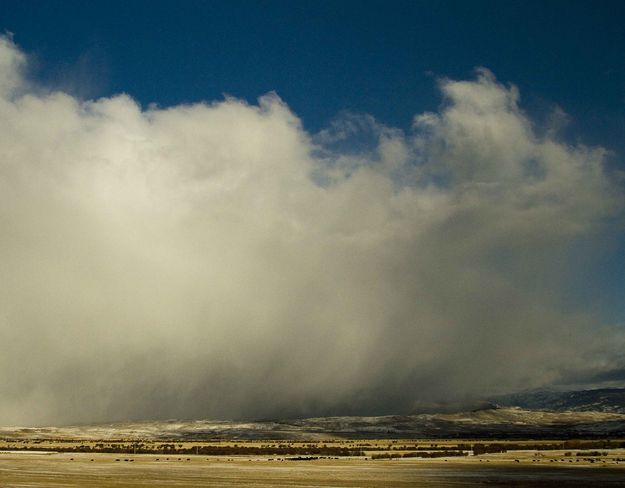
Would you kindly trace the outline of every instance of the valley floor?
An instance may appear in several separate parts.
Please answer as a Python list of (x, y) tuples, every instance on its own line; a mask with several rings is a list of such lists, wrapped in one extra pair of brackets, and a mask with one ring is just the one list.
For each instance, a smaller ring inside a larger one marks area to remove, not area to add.
[(471, 487), (485, 486), (494, 487), (625, 487), (625, 463), (618, 460), (625, 457), (625, 450), (619, 449), (597, 457), (566, 456), (563, 451), (518, 451), (475, 456), (428, 459), (413, 458), (373, 460), (369, 458), (342, 457), (338, 459), (318, 459), (300, 460), (262, 456), (243, 456), (221, 457), (194, 455), (170, 455), (138, 454), (30, 452), (2, 451), (0, 455), (0, 488), (28, 488), (78, 487), (123, 488), (157, 486), (184, 487), (226, 487), (230, 486), (263, 488), (288, 487), (364, 487), (368, 488)]

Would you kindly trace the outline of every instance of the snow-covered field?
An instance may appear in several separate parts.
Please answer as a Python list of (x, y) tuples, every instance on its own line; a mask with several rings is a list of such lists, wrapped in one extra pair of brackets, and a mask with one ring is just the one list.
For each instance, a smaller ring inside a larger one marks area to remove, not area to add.
[(40, 488), (60, 487), (69, 488), (86, 486), (104, 488), (166, 486), (275, 488), (288, 486), (311, 487), (410, 488), (494, 487), (559, 487), (570, 486), (590, 488), (622, 487), (625, 480), (625, 468), (608, 460), (599, 467), (552, 456), (537, 458), (531, 452), (517, 452), (512, 456), (508, 454), (494, 454), (485, 456), (429, 460), (416, 459), (384, 460), (377, 461), (351, 458), (300, 461), (254, 458), (217, 459), (198, 456), (165, 458), (153, 455), (134, 455), (67, 453), (48, 456), (35, 456), (20, 454), (0, 455), (0, 486)]

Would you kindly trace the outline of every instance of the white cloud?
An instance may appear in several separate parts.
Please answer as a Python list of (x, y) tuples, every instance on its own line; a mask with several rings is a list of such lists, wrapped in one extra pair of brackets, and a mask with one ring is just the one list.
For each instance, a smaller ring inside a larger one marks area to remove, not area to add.
[[(418, 116), (411, 134), (380, 125), (369, 117), (352, 116), (313, 138), (277, 94), (265, 95), (255, 106), (230, 98), (220, 102), (144, 110), (125, 94), (84, 103), (62, 93), (34, 93), (21, 76), (25, 56), (6, 38), (0, 42), (0, 268), (0, 416), (5, 423), (52, 423), (120, 418), (296, 415), (341, 412), (405, 411), (422, 402), (461, 398), (466, 395), (546, 384), (578, 373), (616, 368), (624, 340), (618, 330), (601, 329), (595, 318), (563, 309), (559, 293), (572, 240), (601, 232), (603, 220), (621, 212), (622, 195), (602, 170), (604, 149), (565, 146), (548, 134), (538, 135), (520, 108), (517, 89), (500, 85), (486, 69), (474, 81), (441, 81), (445, 104), (438, 113)], [(364, 135), (368, 138), (356, 151), (337, 148)]]

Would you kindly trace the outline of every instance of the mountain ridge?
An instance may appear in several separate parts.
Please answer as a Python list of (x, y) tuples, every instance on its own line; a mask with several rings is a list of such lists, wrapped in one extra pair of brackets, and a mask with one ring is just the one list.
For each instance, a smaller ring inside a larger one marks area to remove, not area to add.
[(396, 415), (368, 416), (334, 416), (293, 419), (246, 420), (155, 420), (116, 422), (58, 427), (0, 427), (0, 437), (7, 439), (111, 439), (115, 438), (142, 439), (216, 440), (227, 439), (279, 439), (290, 440), (336, 438), (433, 438), (532, 438), (536, 439), (625, 437), (625, 388), (601, 388), (589, 390), (557, 391), (549, 390), (535, 390), (497, 396), (477, 403), (465, 411), (445, 411)]
[(544, 410), (560, 412), (567, 411), (573, 411), (577, 412), (592, 411), (619, 413), (625, 413), (625, 388), (599, 388), (595, 389), (581, 390), (558, 391), (545, 389), (520, 392), (494, 397), (489, 400), (500, 406), (511, 407), (517, 407), (534, 410)]
[(516, 407), (503, 407), (469, 412), (436, 414), (394, 415), (374, 417), (339, 416), (333, 417), (317, 417), (295, 420), (251, 421), (247, 422), (198, 420), (186, 421), (171, 420), (162, 421), (122, 422), (104, 424), (61, 427), (0, 427), (0, 437), (7, 439), (149, 439), (209, 440), (244, 439), (283, 439), (287, 440), (349, 438), (393, 439), (402, 438), (517, 438), (550, 438), (625, 437), (625, 414), (608, 412), (553, 412), (537, 410), (527, 410)]

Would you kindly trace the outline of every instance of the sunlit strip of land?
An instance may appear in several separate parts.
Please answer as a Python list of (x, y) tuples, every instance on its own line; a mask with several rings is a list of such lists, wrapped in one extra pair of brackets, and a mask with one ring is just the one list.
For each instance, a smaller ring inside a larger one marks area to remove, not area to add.
[(531, 462), (565, 462), (577, 464), (607, 463), (616, 465), (625, 464), (625, 439), (515, 440), (485, 440), (461, 439), (457, 440), (371, 439), (325, 439), (321, 441), (240, 440), (183, 441), (179, 440), (125, 439), (121, 438), (104, 440), (54, 439), (0, 439), (0, 450), (3, 454), (20, 453), (63, 453), (180, 456), (201, 456), (225, 458), (235, 457), (239, 458), (311, 461), (323, 459), (355, 458), (365, 460), (405, 459), (410, 458), (464, 460), (468, 462), (495, 461), (521, 458), (526, 459), (531, 452)]
[(357, 487), (372, 488), (437, 487), (518, 486), (557, 486), (612, 487), (625, 485), (625, 440), (593, 441), (522, 441), (490, 440), (486, 441), (440, 440), (429, 441), (399, 440), (328, 440), (323, 442), (245, 441), (192, 442), (108, 441), (71, 442), (60, 440), (4, 442), (0, 445), (0, 487), (28, 486), (34, 488), (91, 486), (105, 488), (120, 487), (173, 486), (214, 487), (235, 486), (269, 488), (289, 486), (310, 487)]

